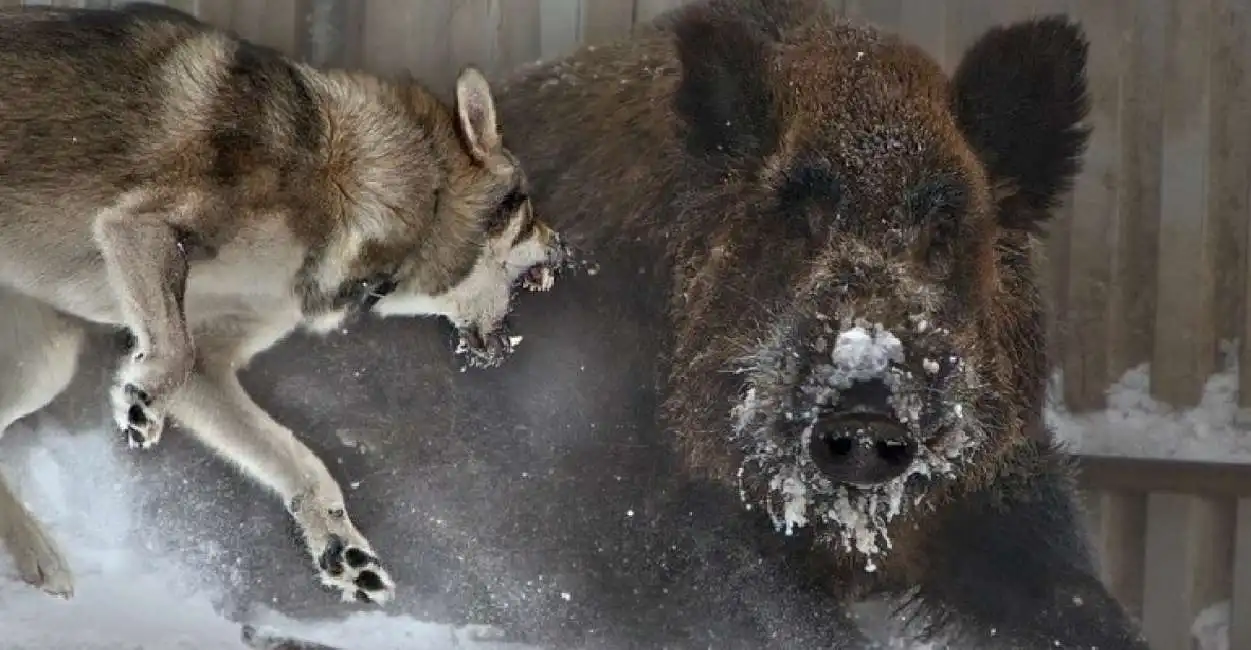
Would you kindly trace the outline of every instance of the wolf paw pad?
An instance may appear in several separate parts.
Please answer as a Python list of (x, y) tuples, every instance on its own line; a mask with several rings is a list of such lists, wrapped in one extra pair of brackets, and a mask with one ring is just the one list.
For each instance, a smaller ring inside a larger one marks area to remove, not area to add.
[(338, 590), (346, 603), (354, 601), (381, 605), (389, 601), (394, 595), (394, 584), (387, 572), (382, 568), (377, 557), (369, 551), (347, 543), (339, 536), (333, 535), (317, 559), (322, 582), (325, 586)]
[(113, 390), (114, 419), (118, 427), (126, 433), (129, 448), (147, 449), (159, 443), (165, 421), (165, 415), (156, 405), (151, 393), (133, 384), (127, 383)]
[(468, 367), (481, 368), (492, 368), (500, 366), (514, 351), (517, 344), (521, 341), (521, 337), (510, 336), (506, 329), (501, 327), (490, 333), (483, 335), (475, 328), (466, 328), (458, 331), (459, 338), (456, 350), (457, 355), (463, 359)]

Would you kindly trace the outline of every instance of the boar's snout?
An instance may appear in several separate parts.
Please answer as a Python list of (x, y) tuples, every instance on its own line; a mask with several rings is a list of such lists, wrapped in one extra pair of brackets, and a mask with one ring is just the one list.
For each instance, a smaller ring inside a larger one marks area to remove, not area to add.
[(827, 478), (841, 484), (863, 487), (870, 487), (888, 482), (904, 474), (911, 465), (917, 453), (917, 443), (909, 438), (905, 429), (893, 422), (875, 419), (854, 421), (848, 420), (833, 423), (814, 438), (811, 451), (814, 463)]
[(882, 379), (857, 381), (841, 394), (836, 409), (824, 409), (814, 423), (809, 452), (816, 467), (830, 480), (842, 484), (870, 486), (887, 482), (905, 473), (918, 453), (917, 443), (890, 407), (891, 390)]

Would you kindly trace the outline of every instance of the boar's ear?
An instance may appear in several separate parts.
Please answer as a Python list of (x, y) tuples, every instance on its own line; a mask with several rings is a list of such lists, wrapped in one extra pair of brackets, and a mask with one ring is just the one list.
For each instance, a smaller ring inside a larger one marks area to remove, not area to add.
[(1082, 122), (1089, 109), (1086, 80), (1087, 42), (1080, 27), (1062, 16), (1047, 16), (990, 30), (968, 49), (953, 75), (954, 113), (960, 127), (987, 169), (991, 182), (1008, 189), (998, 205), (1001, 223), (1004, 228), (1033, 230), (1042, 224), (1079, 171), (1090, 131)]
[(485, 163), (489, 157), (498, 151), (501, 141), (497, 121), (495, 105), (489, 84), (483, 74), (474, 66), (467, 66), (461, 72), (456, 81), (456, 110), (463, 137), (473, 157), (480, 163)]
[(771, 46), (768, 35), (744, 20), (702, 11), (697, 7), (676, 19), (672, 25), (682, 68), (682, 78), (674, 99), (674, 107), (685, 128), (686, 145), (691, 154), (722, 162), (728, 157), (743, 162), (762, 159), (776, 148), (778, 143), (778, 118), (768, 76)]

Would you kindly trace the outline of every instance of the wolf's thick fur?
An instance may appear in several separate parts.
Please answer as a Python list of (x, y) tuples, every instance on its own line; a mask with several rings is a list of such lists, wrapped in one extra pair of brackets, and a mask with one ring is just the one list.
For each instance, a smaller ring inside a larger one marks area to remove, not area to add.
[[(446, 317), (493, 362), (508, 344), (503, 325), (514, 282), (559, 259), (562, 250), (555, 232), (534, 218), (523, 169), (502, 143), (490, 89), (482, 74), (468, 66), (457, 80), (454, 109), (415, 82), (394, 83), (347, 71), (314, 69), (200, 23), (189, 15), (138, 5), (120, 12), (22, 7), (0, 12), (0, 413), (0, 430), (52, 401), (74, 375), (83, 321), (126, 327), (136, 342), (111, 391), (115, 419), (135, 447), (156, 445), (168, 413), (211, 448), (281, 496), (298, 524), (324, 582), (351, 599), (385, 602), (394, 589), (368, 541), (350, 521), (340, 488), (313, 452), (251, 400), (235, 378), (240, 367), (299, 327), (329, 332), (354, 311)], [(49, 536), (0, 480), (0, 532), (26, 580), (60, 595), (72, 592), (71, 574)]]

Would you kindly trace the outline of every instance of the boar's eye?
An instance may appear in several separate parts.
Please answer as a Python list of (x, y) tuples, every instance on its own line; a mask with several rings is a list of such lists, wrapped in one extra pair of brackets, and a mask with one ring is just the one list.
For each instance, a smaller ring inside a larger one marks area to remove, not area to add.
[(909, 198), (907, 209), (908, 214), (913, 223), (921, 231), (921, 238), (927, 249), (947, 247), (955, 235), (964, 212), (967, 207), (966, 188), (960, 183), (947, 180), (938, 180), (921, 185), (914, 190)]
[(826, 167), (816, 164), (799, 164), (786, 172), (778, 192), (778, 197), (782, 211), (790, 221), (789, 225), (793, 233), (808, 240), (821, 232), (821, 224), (829, 222), (821, 215), (831, 215), (839, 209), (842, 198), (842, 186), (836, 175)]

